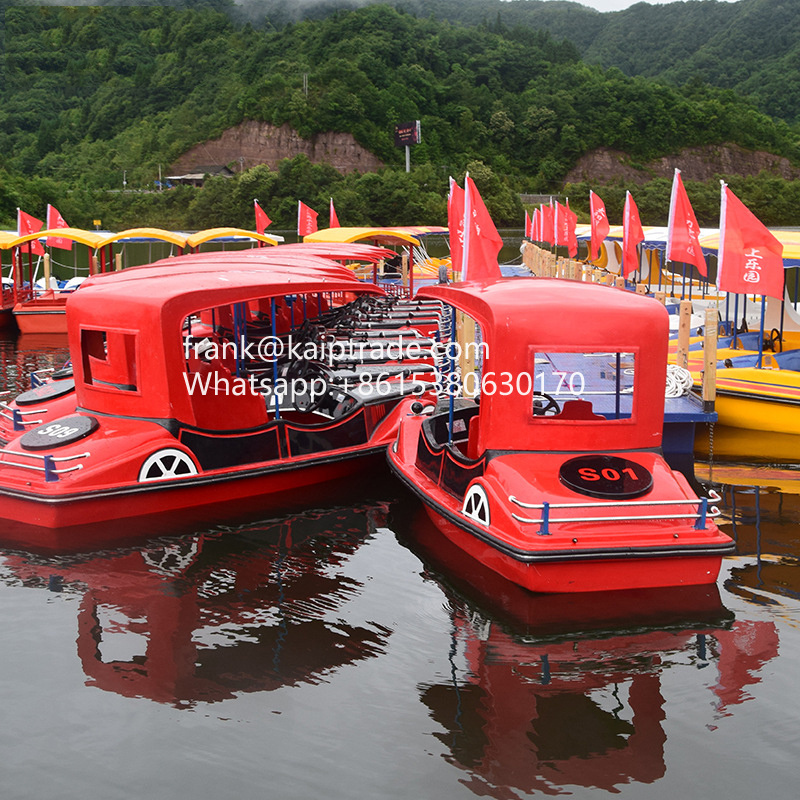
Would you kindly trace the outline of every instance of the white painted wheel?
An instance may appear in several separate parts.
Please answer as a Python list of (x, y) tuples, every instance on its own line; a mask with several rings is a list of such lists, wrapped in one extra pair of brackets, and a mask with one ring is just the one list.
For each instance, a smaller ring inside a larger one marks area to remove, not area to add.
[(464, 499), (462, 510), (464, 515), (485, 527), (490, 527), (490, 514), (488, 497), (484, 488), (479, 484), (473, 484), (468, 490)]
[(191, 458), (184, 452), (178, 449), (166, 448), (153, 454), (146, 459), (139, 472), (139, 482), (144, 482), (160, 480), (168, 480), (198, 474), (198, 470)]

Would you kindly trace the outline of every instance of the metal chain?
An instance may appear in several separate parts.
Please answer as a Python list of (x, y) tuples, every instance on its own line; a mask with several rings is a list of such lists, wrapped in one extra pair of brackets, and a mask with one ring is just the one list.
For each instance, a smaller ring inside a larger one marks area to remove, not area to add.
[(715, 422), (708, 422), (708, 439), (709, 461), (709, 481), (713, 483), (713, 450), (714, 428)]

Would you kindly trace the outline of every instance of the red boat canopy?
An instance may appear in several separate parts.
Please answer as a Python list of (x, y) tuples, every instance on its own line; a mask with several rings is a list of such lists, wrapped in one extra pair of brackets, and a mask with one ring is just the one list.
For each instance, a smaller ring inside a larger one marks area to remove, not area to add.
[[(660, 447), (663, 424), (668, 335), (668, 313), (656, 300), (611, 287), (553, 279), (535, 279), (522, 277), (484, 283), (470, 282), (422, 287), (417, 296), (441, 299), (478, 321), (485, 348), (482, 372), (500, 383), (501, 374), (508, 373), (514, 386), (519, 375), (531, 376), (526, 391), (511, 391), (507, 396), (497, 397), (484, 392), (481, 403), (478, 449), (554, 451), (584, 447), (588, 450), (617, 450)], [(629, 353), (635, 366), (635, 389), (631, 414), (621, 419), (570, 419), (566, 416), (534, 416), (530, 389), (540, 388), (533, 383), (536, 356), (552, 353), (578, 354), (587, 352), (609, 358), (616, 354)]]
[(185, 381), (187, 359), (182, 330), (187, 317), (208, 309), (291, 295), (313, 295), (322, 293), (383, 294), (378, 287), (360, 283), (350, 271), (322, 259), (301, 259), (236, 261), (215, 253), (214, 257), (190, 256), (168, 259), (160, 265), (132, 269), (91, 278), (67, 302), (67, 320), (78, 404), (88, 410), (113, 415), (182, 420), (192, 425), (195, 421), (192, 400)]

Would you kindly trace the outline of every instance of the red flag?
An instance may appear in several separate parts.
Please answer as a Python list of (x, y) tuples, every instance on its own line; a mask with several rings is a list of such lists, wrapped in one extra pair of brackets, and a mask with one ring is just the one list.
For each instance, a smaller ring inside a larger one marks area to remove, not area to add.
[(462, 270), (462, 280), (490, 280), (502, 277), (498, 261), (498, 255), (503, 243), (477, 188), (468, 175), (465, 179), (465, 232), (462, 259), (464, 266)]
[(329, 219), (329, 227), (332, 228), (336, 227), (340, 227), (339, 221), (335, 210), (333, 200), (331, 196), (330, 200)]
[(569, 208), (568, 204), (565, 206), (556, 201), (555, 208), (555, 245), (567, 247), (569, 257), (577, 256), (577, 240), (575, 231), (577, 220), (576, 214)]
[(783, 299), (784, 293), (783, 246), (745, 205), (723, 183), (722, 187), (717, 282), (719, 290), (737, 293), (751, 293)]
[(297, 230), (298, 236), (305, 236), (317, 231), (317, 219), (318, 213), (302, 202), (298, 200), (298, 226)]
[(566, 208), (568, 232), (567, 239), (567, 243), (568, 255), (572, 258), (576, 258), (578, 251), (578, 244), (576, 231), (577, 221), (577, 215), (571, 209), (567, 200)]
[(267, 227), (271, 224), (272, 220), (268, 216), (263, 210), (256, 199), (254, 202), (256, 229), (257, 233), (263, 235)]
[(706, 264), (699, 241), (699, 227), (692, 207), (682, 182), (680, 170), (676, 168), (674, 174), (670, 203), (666, 257), (668, 261), (682, 262), (694, 265), (703, 276), (707, 276)]
[(528, 238), (532, 238), (532, 223), (529, 215), (527, 210), (525, 210), (524, 229), (524, 237)]
[(602, 244), (609, 233), (610, 227), (604, 203), (600, 197), (590, 190), (590, 201), (591, 231), (589, 261), (595, 261), (600, 257)]
[[(49, 203), (47, 209), (47, 229), (50, 230), (69, 227), (57, 209)], [(71, 250), (74, 242), (70, 239), (62, 237), (48, 237), (46, 241), (47, 246), (54, 247), (67, 250)]]
[(632, 196), (628, 190), (625, 202), (623, 220), (623, 277), (627, 278), (639, 268), (639, 255), (636, 246), (644, 240), (644, 236), (637, 206)]
[(551, 245), (554, 244), (554, 210), (552, 205), (541, 205), (541, 241)]
[[(19, 237), (38, 232), (43, 228), (43, 222), (18, 208), (18, 224), (17, 233)], [(45, 253), (44, 248), (38, 240), (35, 239), (30, 242), (30, 250), (33, 254), (43, 256)]]
[(448, 223), (451, 259), (451, 267), (454, 272), (460, 272), (463, 264), (464, 214), (465, 192), (451, 176), (450, 181), (450, 192), (448, 196)]
[(540, 226), (541, 218), (540, 211), (537, 207), (533, 212), (530, 229), (531, 233), (531, 239), (534, 241), (540, 241)]

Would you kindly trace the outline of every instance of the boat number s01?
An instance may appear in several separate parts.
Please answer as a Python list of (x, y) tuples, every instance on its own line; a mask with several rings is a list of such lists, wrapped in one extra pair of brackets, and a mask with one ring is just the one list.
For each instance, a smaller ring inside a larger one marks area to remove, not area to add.
[(578, 469), (578, 473), (584, 481), (594, 482), (602, 480), (611, 481), (621, 481), (625, 476), (634, 481), (640, 480), (634, 469), (630, 467), (625, 467), (620, 470), (606, 467), (598, 471), (595, 467), (583, 467)]
[(600, 454), (576, 457), (564, 462), (559, 471), (559, 478), (564, 485), (577, 493), (600, 498), (628, 499), (646, 494), (652, 488), (653, 482), (652, 476), (648, 469), (634, 461), (616, 456)]

